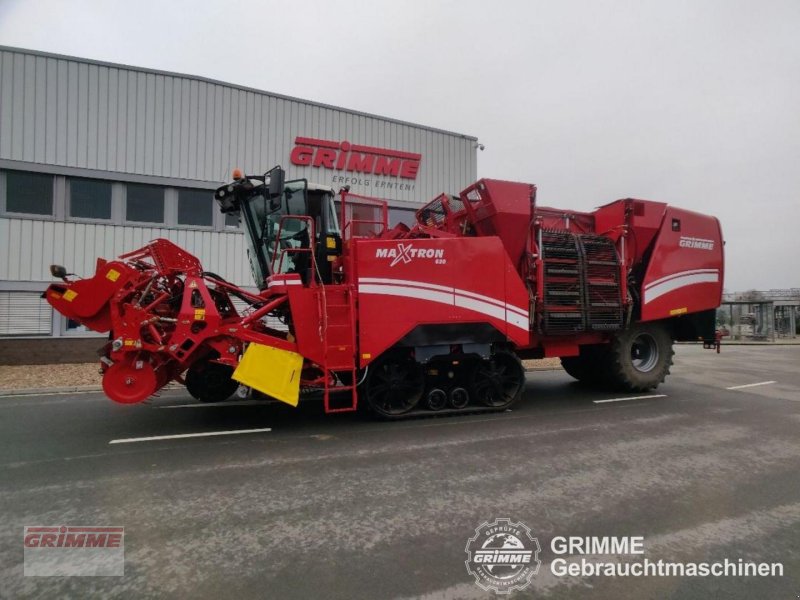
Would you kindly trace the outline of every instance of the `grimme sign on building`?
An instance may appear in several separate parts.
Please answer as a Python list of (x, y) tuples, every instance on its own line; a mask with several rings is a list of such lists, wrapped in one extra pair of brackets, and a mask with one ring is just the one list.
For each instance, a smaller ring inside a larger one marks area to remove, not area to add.
[(413, 191), (415, 187), (413, 182), (418, 176), (422, 155), (417, 153), (353, 144), (347, 141), (333, 141), (297, 136), (290, 157), (291, 163), (298, 166), (306, 166), (338, 172), (332, 175), (331, 183), (360, 185), (377, 189), (393, 189), (405, 191)]

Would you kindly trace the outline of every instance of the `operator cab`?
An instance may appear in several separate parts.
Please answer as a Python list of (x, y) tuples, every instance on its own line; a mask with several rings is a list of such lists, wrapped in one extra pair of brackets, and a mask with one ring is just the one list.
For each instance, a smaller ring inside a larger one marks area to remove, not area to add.
[(245, 227), (248, 241), (248, 254), (253, 275), (259, 289), (265, 289), (267, 278), (277, 273), (298, 273), (305, 286), (317, 282), (328, 284), (333, 282), (332, 262), (341, 254), (342, 247), (341, 234), (334, 204), (334, 190), (327, 186), (311, 183), (304, 179), (284, 182), (284, 172), (279, 166), (261, 176), (245, 176), (235, 171), (233, 182), (217, 189), (215, 196), (223, 213), (238, 214)]

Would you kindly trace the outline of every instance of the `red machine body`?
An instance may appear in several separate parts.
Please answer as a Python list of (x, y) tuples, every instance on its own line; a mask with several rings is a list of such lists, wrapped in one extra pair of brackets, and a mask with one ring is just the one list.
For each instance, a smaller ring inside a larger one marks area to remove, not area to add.
[[(94, 278), (51, 285), (47, 300), (62, 313), (97, 331), (112, 332), (103, 354), (106, 394), (121, 403), (140, 402), (171, 380), (183, 381), (195, 397), (214, 399), (230, 395), (238, 384), (231, 376), (248, 344), (264, 345), (303, 359), (302, 385), (321, 389), (327, 412), (355, 410), (361, 398), (382, 417), (398, 417), (424, 410), (502, 409), (520, 395), (523, 378), (518, 358), (560, 356), (568, 371), (583, 381), (613, 383), (632, 389), (649, 389), (663, 380), (671, 362), (671, 340), (715, 342), (714, 313), (721, 300), (724, 270), (722, 233), (716, 218), (646, 200), (623, 199), (586, 213), (537, 206), (535, 185), (482, 179), (455, 196), (441, 195), (416, 212), (416, 223), (388, 228), (385, 202), (339, 192), (341, 227), (333, 233), (323, 204), (334, 197), (320, 186), (306, 188), (305, 211), (275, 217), (275, 241), (265, 233), (266, 215), (248, 212), (250, 199), (265, 193), (242, 178), (216, 192), (225, 212), (240, 211), (253, 241), (266, 241), (262, 265), (270, 263), (256, 294), (203, 271), (199, 261), (167, 240), (157, 240), (110, 263), (100, 259)], [(282, 330), (269, 326), (266, 317), (277, 317), (287, 324)], [(235, 308), (232, 296), (250, 305), (243, 313)], [(299, 232), (291, 237), (281, 236), (283, 230)]]
[[(358, 293), (358, 333), (362, 367), (415, 330), (420, 330), (410, 342), (418, 346), (453, 342), (459, 329), (464, 339), (477, 340), (504, 337), (519, 347), (527, 347), (531, 343), (529, 301), (527, 289), (509, 258), (499, 237), (493, 236), (472, 239), (464, 237), (416, 239), (395, 241), (365, 240), (355, 245), (352, 279)], [(476, 332), (486, 325), (483, 338)]]

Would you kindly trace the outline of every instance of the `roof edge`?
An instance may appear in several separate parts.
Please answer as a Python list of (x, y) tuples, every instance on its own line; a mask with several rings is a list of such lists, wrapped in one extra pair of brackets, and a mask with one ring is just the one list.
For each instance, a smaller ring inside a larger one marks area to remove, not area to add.
[(348, 113), (356, 115), (380, 120), (477, 142), (478, 138), (473, 136), (393, 118), (324, 103), (272, 92), (238, 84), (231, 83), (207, 77), (163, 70), (98, 60), (24, 48), (2, 45), (0, 43), (0, 51), (10, 52), (76, 62), (112, 68), (123, 69), (146, 73), (189, 79), (269, 96), (275, 98)]

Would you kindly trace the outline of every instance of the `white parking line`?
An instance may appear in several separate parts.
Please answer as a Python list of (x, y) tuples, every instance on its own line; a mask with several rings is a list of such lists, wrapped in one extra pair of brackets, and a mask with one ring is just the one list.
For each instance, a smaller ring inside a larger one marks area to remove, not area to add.
[(760, 382), (748, 384), (729, 387), (725, 388), (728, 390), (734, 390), (747, 388), (759, 386), (773, 384), (777, 381), (763, 381), (765, 382)]
[(203, 437), (227, 435), (232, 435), (265, 432), (270, 432), (272, 428), (261, 428), (257, 429), (234, 430), (184, 434), (131, 438), (117, 439), (109, 441), (109, 444), (133, 443), (140, 442), (164, 440)]
[(614, 398), (610, 399), (598, 400), (592, 401), (596, 404), (615, 402), (625, 401), (646, 399), (659, 398), (666, 397), (666, 394), (658, 394), (654, 395), (649, 395), (629, 397)]
[(208, 403), (201, 402), (197, 403), (183, 404), (160, 406), (153, 407), (160, 409), (191, 408), (223, 407), (260, 405), (265, 406), (270, 405), (266, 402), (261, 400), (243, 400), (239, 401), (228, 401)]

